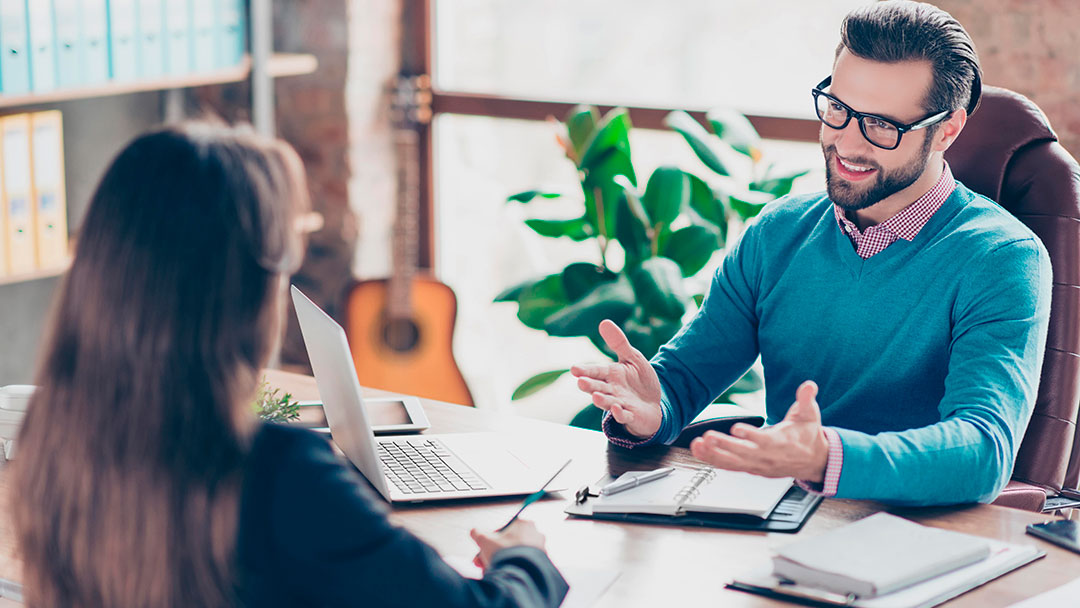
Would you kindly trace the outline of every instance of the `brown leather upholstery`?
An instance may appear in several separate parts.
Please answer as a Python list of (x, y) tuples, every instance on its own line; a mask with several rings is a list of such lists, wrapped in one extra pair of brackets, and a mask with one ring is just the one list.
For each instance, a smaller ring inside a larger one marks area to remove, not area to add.
[(1045, 359), (1034, 414), (1018, 453), (1012, 481), (995, 503), (1041, 511), (1046, 493), (1055, 494), (1063, 488), (1076, 488), (1080, 477), (1080, 438), (1077, 433), (1077, 414), (1080, 401), (1080, 212), (1080, 165), (1058, 142), (1043, 113), (1029, 99), (1005, 89), (985, 86), (981, 106), (970, 118), (963, 132), (945, 155), (958, 181), (999, 203), (1031, 228), (1042, 240), (1050, 254), (1053, 270), (1051, 317)]

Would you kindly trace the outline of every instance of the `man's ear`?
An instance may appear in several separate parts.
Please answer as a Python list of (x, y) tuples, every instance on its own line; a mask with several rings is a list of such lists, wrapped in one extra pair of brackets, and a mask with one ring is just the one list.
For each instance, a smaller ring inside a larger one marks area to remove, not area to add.
[(967, 113), (965, 109), (961, 108), (954, 111), (949, 118), (942, 122), (935, 134), (935, 141), (933, 146), (933, 150), (943, 152), (949, 148), (962, 131), (967, 121)]

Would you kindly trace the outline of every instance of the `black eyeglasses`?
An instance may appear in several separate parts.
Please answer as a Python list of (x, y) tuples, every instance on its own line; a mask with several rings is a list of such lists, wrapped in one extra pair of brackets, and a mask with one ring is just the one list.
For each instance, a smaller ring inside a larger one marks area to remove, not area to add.
[(897, 149), (904, 133), (929, 127), (946, 119), (952, 112), (947, 110), (938, 112), (913, 123), (903, 124), (891, 119), (876, 115), (858, 112), (822, 90), (831, 83), (831, 75), (819, 83), (811, 92), (814, 99), (817, 115), (824, 124), (836, 130), (845, 128), (852, 118), (856, 118), (863, 136), (874, 146), (888, 150)]

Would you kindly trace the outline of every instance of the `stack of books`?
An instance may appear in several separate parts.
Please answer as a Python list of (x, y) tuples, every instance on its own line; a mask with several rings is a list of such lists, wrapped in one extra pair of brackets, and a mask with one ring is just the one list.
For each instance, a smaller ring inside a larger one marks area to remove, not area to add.
[(0, 462), (5, 462), (14, 458), (15, 442), (30, 399), (36, 387), (29, 385), (9, 385), (0, 388), (0, 441), (3, 445), (3, 450), (0, 454)]

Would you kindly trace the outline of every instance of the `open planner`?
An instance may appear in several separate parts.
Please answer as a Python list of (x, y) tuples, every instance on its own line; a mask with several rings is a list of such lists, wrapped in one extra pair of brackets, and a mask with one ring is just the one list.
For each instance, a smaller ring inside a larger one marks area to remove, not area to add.
[[(783, 532), (796, 532), (820, 502), (821, 497), (809, 493), (794, 485), (791, 478), (771, 479), (748, 474), (709, 468), (678, 468), (669, 475), (614, 494), (605, 494), (597, 491), (613, 480), (608, 477), (578, 493), (578, 499), (564, 511), (571, 516), (631, 522), (727, 528)], [(633, 470), (620, 476), (618, 481), (641, 472)]]

